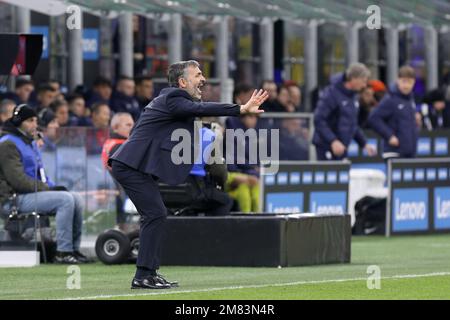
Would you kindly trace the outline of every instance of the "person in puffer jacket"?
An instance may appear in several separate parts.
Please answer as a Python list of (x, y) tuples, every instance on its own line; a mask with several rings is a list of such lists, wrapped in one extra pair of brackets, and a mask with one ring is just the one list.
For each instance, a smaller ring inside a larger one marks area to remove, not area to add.
[(340, 160), (346, 158), (348, 146), (354, 140), (372, 156), (376, 153), (375, 149), (371, 146), (367, 144), (364, 135), (358, 125), (358, 92), (366, 87), (370, 72), (364, 64), (358, 63), (352, 63), (344, 73), (338, 74), (332, 77), (331, 84), (325, 88), (319, 99), (314, 115), (314, 120), (315, 130), (312, 143), (316, 146), (317, 160)]
[(419, 131), (416, 118), (416, 107), (412, 91), (415, 83), (415, 73), (413, 68), (408, 66), (404, 66), (399, 69), (398, 78), (395, 83), (389, 87), (389, 93), (381, 100), (379, 105), (374, 110), (369, 117), (368, 122), (369, 126), (384, 139), (384, 143), (383, 158), (386, 159), (399, 157), (404, 158), (415, 158)]

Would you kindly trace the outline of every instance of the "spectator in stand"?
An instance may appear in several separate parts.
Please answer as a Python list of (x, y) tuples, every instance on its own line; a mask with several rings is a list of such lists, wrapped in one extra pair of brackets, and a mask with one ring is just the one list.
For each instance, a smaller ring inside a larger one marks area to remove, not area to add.
[(12, 100), (17, 104), (15, 105), (25, 104), (30, 102), (30, 96), (34, 89), (34, 85), (32, 81), (27, 79), (22, 78), (18, 78), (20, 79), (17, 79), (14, 92), (9, 92), (4, 95), (3, 94), (3, 99), (8, 99)]
[(133, 79), (129, 77), (125, 76), (121, 76), (117, 82), (116, 89), (113, 93), (111, 98), (110, 105), (111, 110), (116, 113), (121, 112), (125, 112), (130, 113), (135, 121), (140, 117), (141, 110), (137, 101), (134, 96), (135, 90), (135, 83)]
[(109, 125), (111, 116), (111, 112), (109, 106), (104, 103), (97, 103), (92, 106), (91, 118), (93, 125), (92, 130), (87, 130), (87, 137), (86, 146), (88, 154), (100, 155), (102, 151), (103, 145), (109, 136)]
[[(249, 143), (245, 143), (245, 152), (244, 159), (240, 158), (238, 152), (238, 144), (243, 142), (236, 137), (235, 136), (234, 145), (234, 160), (232, 164), (228, 164), (228, 170), (229, 172), (225, 187), (225, 191), (234, 199), (238, 202), (241, 212), (247, 213), (260, 211), (259, 202), (259, 170), (258, 163), (250, 163), (251, 156)], [(258, 116), (254, 114), (246, 114), (239, 117), (240, 118), (229, 117), (226, 122), (227, 129), (241, 129), (245, 131), (249, 129), (256, 129), (258, 121)], [(232, 156), (231, 155), (226, 157), (227, 159)], [(239, 100), (235, 99), (237, 104)], [(227, 153), (232, 150), (226, 150)]]
[(39, 86), (37, 94), (37, 105), (36, 109), (38, 112), (43, 109), (49, 107), (52, 102), (56, 100), (58, 93), (52, 86), (47, 83), (46, 83)]
[(419, 131), (416, 120), (416, 106), (414, 101), (413, 90), (415, 82), (415, 72), (413, 68), (409, 66), (404, 66), (399, 69), (397, 81), (389, 87), (389, 92), (369, 116), (368, 123), (378, 134), (384, 138), (384, 148), (383, 159), (396, 158), (411, 158), (415, 157)]
[(85, 101), (82, 95), (78, 94), (73, 94), (67, 98), (69, 105), (69, 126), (78, 126), (85, 127), (92, 126), (92, 122), (89, 116), (90, 110), (86, 108)]
[(274, 110), (276, 112), (296, 112), (295, 107), (291, 99), (291, 98), (288, 87), (285, 85), (281, 85), (278, 89), (277, 99), (274, 105), (275, 105)]
[(64, 98), (64, 96), (61, 91), (61, 83), (57, 80), (53, 79), (49, 79), (47, 83), (56, 91), (56, 95), (55, 99), (63, 100)]
[(63, 100), (56, 100), (50, 104), (50, 108), (53, 112), (58, 123), (60, 127), (68, 126), (69, 124), (69, 107), (67, 101)]
[(92, 109), (92, 105), (96, 103), (106, 103), (108, 106), (109, 104), (112, 93), (112, 85), (110, 80), (104, 77), (97, 77), (94, 81), (92, 90), (89, 90), (85, 97), (87, 107)]
[(435, 89), (427, 93), (422, 104), (421, 104), (419, 112), (421, 113), (423, 121), (423, 127), (430, 131), (434, 129), (450, 128), (450, 104), (446, 105), (445, 96), (444, 92), (439, 89)]
[(370, 113), (378, 104), (386, 92), (386, 88), (383, 82), (379, 80), (368, 80), (368, 86), (361, 91), (359, 98), (359, 102), (358, 125), (362, 128), (368, 128), (367, 121)]
[(288, 89), (289, 94), (291, 103), (294, 107), (294, 111), (297, 112), (301, 112), (303, 111), (302, 106), (302, 96), (300, 87), (293, 81), (289, 81), (285, 83), (285, 85)]
[(264, 80), (261, 85), (262, 89), (268, 92), (269, 96), (269, 98), (265, 101), (261, 107), (261, 108), (267, 112), (274, 112), (276, 99), (278, 94), (278, 89), (276, 83), (272, 80)]
[(13, 115), (13, 111), (16, 106), (16, 104), (13, 100), (5, 99), (0, 102), (0, 129), (8, 119), (10, 119)]
[[(113, 155), (116, 150), (124, 143), (129, 136), (134, 123), (133, 119), (129, 113), (117, 113), (111, 118), (110, 136), (103, 145), (102, 152), (102, 161), (106, 169), (111, 172), (111, 168), (107, 164), (109, 157)], [(123, 208), (126, 197), (125, 191), (123, 189), (116, 181), (115, 184), (120, 194), (116, 196), (116, 209), (117, 213), (116, 222), (120, 230), (126, 231), (129, 226), (125, 223), (127, 222), (126, 215)]]
[(38, 139), (37, 144), (41, 150), (51, 151), (55, 151), (56, 149), (57, 133), (57, 129), (60, 127), (57, 119), (54, 113), (50, 108), (48, 108), (41, 110), (38, 115), (38, 121), (39, 129), (42, 133), (39, 140)]
[(111, 115), (111, 111), (109, 107), (106, 103), (97, 103), (92, 106), (91, 116), (91, 120), (95, 129), (107, 129), (109, 126)]
[(139, 105), (141, 111), (150, 103), (153, 97), (154, 89), (154, 87), (152, 77), (148, 76), (140, 76), (135, 78), (136, 88), (135, 98), (137, 101)]

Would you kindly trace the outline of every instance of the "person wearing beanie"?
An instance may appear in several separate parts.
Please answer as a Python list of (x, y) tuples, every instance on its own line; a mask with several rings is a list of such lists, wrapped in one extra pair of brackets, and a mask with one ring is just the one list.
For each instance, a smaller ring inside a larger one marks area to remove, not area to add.
[(46, 174), (42, 159), (41, 153), (36, 143), (38, 124), (38, 114), (26, 104), (21, 104), (14, 109), (12, 118), (6, 121), (0, 139), (0, 205), (6, 211), (10, 210), (9, 198), (14, 194), (19, 195), (17, 200), (19, 214), (23, 212), (29, 212), (37, 210), (41, 215), (50, 214), (56, 212), (56, 231), (57, 253), (55, 257), (55, 262), (60, 263), (73, 264), (88, 262), (87, 258), (79, 252), (81, 238), (83, 206), (81, 197), (74, 193), (68, 192), (66, 188), (61, 186), (56, 186)]

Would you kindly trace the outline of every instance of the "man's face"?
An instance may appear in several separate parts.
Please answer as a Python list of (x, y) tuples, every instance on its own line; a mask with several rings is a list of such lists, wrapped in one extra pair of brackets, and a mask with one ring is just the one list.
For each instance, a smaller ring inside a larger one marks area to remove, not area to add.
[(288, 88), (289, 90), (290, 98), (293, 104), (297, 107), (301, 105), (301, 92), (299, 87), (297, 86), (289, 86)]
[(415, 79), (411, 78), (406, 78), (402, 77), (397, 79), (397, 85), (399, 90), (402, 94), (406, 95), (410, 94), (413, 88), (415, 83)]
[(112, 93), (112, 89), (110, 86), (106, 85), (100, 85), (96, 87), (95, 90), (100, 96), (103, 100), (108, 101), (110, 98)]
[(114, 130), (116, 133), (124, 137), (128, 138), (133, 127), (134, 123), (133, 119), (132, 117), (127, 115), (128, 116), (122, 116), (119, 123), (115, 129)]
[(265, 82), (262, 88), (264, 90), (268, 92), (269, 96), (268, 100), (274, 101), (277, 97), (277, 85), (273, 82)]
[(22, 86), (15, 91), (17, 95), (22, 102), (27, 102), (31, 93), (34, 89), (34, 86), (31, 84), (27, 84)]
[(32, 117), (28, 119), (27, 119), (21, 123), (20, 127), (19, 128), (29, 136), (31, 137), (35, 137), (37, 133), (38, 123), (38, 118), (36, 117)]
[(433, 104), (433, 108), (437, 111), (439, 112), (445, 109), (446, 103), (445, 105), (445, 101), (435, 101)]
[(374, 95), (374, 91), (371, 87), (367, 87), (361, 92), (360, 99), (362, 103), (366, 106), (372, 107), (372, 106), (376, 104), (376, 101)]
[(184, 76), (179, 79), (179, 87), (187, 91), (192, 98), (197, 100), (201, 100), (202, 93), (201, 89), (204, 85), (206, 80), (201, 71), (198, 67), (189, 66), (185, 71)]
[(135, 92), (135, 84), (133, 80), (124, 79), (119, 82), (117, 88), (118, 91), (126, 95), (127, 96), (134, 96)]
[(43, 91), (38, 95), (38, 99), (43, 107), (48, 107), (55, 99), (58, 93), (55, 91)]
[(15, 107), (15, 104), (8, 104), (6, 107), (5, 113), (4, 114), (0, 114), (0, 119), (3, 123), (4, 122), (9, 119), (13, 116), (13, 112)]
[(140, 83), (140, 84), (136, 86), (136, 93), (138, 97), (143, 97), (149, 100), (153, 97), (153, 81), (149, 80), (145, 80)]
[(282, 88), (279, 93), (277, 98), (280, 103), (284, 106), (286, 107), (287, 106), (291, 103), (291, 100), (288, 89), (286, 88)]
[(69, 119), (69, 109), (67, 105), (61, 105), (57, 110), (55, 114), (55, 116), (60, 126), (62, 126), (68, 123)]
[(349, 86), (347, 87), (351, 90), (354, 91), (359, 92), (365, 88), (366, 88), (367, 84), (368, 78), (363, 77), (361, 78), (353, 78), (348, 81)]
[(97, 113), (93, 113), (92, 115), (94, 124), (97, 128), (106, 128), (109, 126), (110, 116), (110, 110), (108, 106), (106, 105), (102, 105), (99, 109)]
[(80, 98), (77, 98), (71, 102), (70, 108), (73, 113), (77, 116), (80, 117), (84, 117), (85, 115), (85, 103), (84, 99)]

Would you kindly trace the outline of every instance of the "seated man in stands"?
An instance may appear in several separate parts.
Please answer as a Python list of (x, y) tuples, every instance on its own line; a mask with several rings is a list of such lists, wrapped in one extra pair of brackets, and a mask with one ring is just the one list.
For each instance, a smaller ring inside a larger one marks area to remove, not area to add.
[[(105, 167), (109, 172), (112, 169), (106, 164), (109, 158), (128, 138), (133, 127), (134, 123), (132, 116), (128, 113), (122, 113), (116, 113), (113, 117), (111, 121), (111, 127), (110, 138), (106, 140), (103, 145), (102, 154), (102, 161)], [(125, 230), (126, 226), (126, 215), (124, 211), (124, 202), (126, 195), (122, 187), (117, 183), (115, 183), (117, 188), (118, 188), (119, 194), (116, 198), (116, 203), (117, 217), (116, 221), (118, 225), (120, 230)]]
[[(259, 169), (258, 164), (249, 163), (250, 156), (249, 143), (245, 143), (246, 139), (244, 139), (245, 147), (244, 164), (242, 161), (238, 161), (238, 144), (242, 142), (235, 135), (234, 140), (234, 160), (232, 164), (228, 164), (228, 169), (229, 173), (226, 185), (226, 190), (230, 196), (238, 202), (241, 212), (245, 212), (247, 213), (260, 211), (259, 204)], [(237, 118), (229, 117), (226, 122), (227, 129), (241, 129), (245, 131), (249, 129), (256, 129), (258, 121), (258, 116), (254, 114), (245, 114)]]
[(227, 178), (227, 169), (225, 163), (214, 163), (208, 164), (209, 160), (209, 155), (212, 155), (215, 159), (222, 158), (221, 155), (211, 154), (219, 149), (212, 147), (217, 135), (212, 129), (210, 123), (203, 123), (199, 135), (202, 140), (201, 145), (202, 148), (192, 169), (186, 181), (192, 185), (194, 202), (188, 208), (196, 213), (203, 213), (206, 215), (219, 216), (228, 215), (233, 205), (233, 201), (228, 194), (224, 191)]
[(56, 186), (49, 179), (45, 173), (40, 152), (35, 141), (37, 135), (38, 119), (36, 112), (26, 105), (19, 105), (14, 110), (13, 117), (5, 123), (0, 140), (0, 204), (5, 210), (9, 210), (11, 206), (9, 199), (11, 195), (18, 194), (17, 205), (19, 213), (36, 211), (42, 214), (51, 214), (56, 212), (56, 229), (57, 253), (55, 259), (56, 263), (74, 264), (88, 262), (87, 258), (79, 252), (81, 239), (83, 206), (81, 197), (61, 186)]

